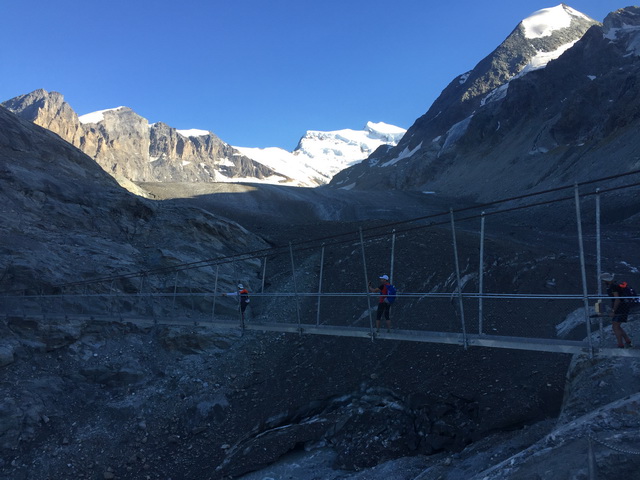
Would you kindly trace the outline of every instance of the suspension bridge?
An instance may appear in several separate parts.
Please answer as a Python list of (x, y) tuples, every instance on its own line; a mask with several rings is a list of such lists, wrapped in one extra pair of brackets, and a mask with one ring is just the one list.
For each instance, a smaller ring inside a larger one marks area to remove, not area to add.
[[(459, 218), (462, 211), (450, 211), (406, 222), (385, 225), (386, 231), (382, 233), (360, 229), (356, 238), (337, 235), (269, 249), (152, 270), (59, 285), (48, 292), (9, 291), (0, 294), (0, 314), (9, 325), (29, 319), (43, 326), (66, 322), (116, 322), (150, 326), (169, 325), (204, 328), (236, 329), (240, 332), (250, 331), (360, 338), (374, 342), (385, 341), (419, 342), (455, 345), (465, 348), (486, 347), (596, 356), (640, 357), (640, 348), (614, 348), (609, 317), (595, 315), (594, 304), (608, 300), (597, 280), (601, 273), (600, 189), (580, 197), (579, 186), (575, 184), (573, 196), (547, 201), (554, 202), (571, 200), (575, 202), (578, 247), (576, 271), (581, 271), (582, 292), (562, 295), (536, 294), (498, 294), (485, 292), (485, 220), (490, 215), (533, 206), (531, 204)], [(443, 284), (449, 286), (448, 291), (399, 292), (392, 310), (393, 328), (377, 328), (374, 318), (379, 295), (368, 291), (369, 272), (367, 256), (373, 239), (384, 237), (390, 240), (390, 275), (393, 281), (397, 237), (410, 235), (417, 229), (450, 226), (453, 274)], [(251, 293), (252, 314), (245, 319), (221, 292), (218, 286), (220, 267), (232, 265), (232, 278), (242, 278), (237, 266), (249, 260), (260, 260), (262, 285)], [(347, 292), (331, 291), (323, 286), (323, 280), (336, 263), (325, 259), (325, 248), (343, 248), (342, 256), (361, 256), (362, 284)], [(480, 219), (477, 272), (472, 273), (479, 290), (465, 293), (469, 272), (464, 275), (460, 266), (456, 221)], [(587, 197), (595, 197), (595, 219), (597, 248), (595, 275), (598, 291), (589, 293), (582, 226), (581, 203)], [(287, 284), (291, 291), (265, 291), (268, 258), (279, 256), (278, 270), (288, 263)], [(295, 261), (295, 253), (312, 251), (318, 260), (317, 291), (308, 292), (309, 282)], [(191, 280), (185, 280), (186, 272), (207, 269), (213, 288), (194, 285)], [(558, 338), (559, 324), (571, 319), (574, 324), (572, 339)], [(352, 310), (358, 304), (363, 312), (358, 318), (335, 313)], [(549, 316), (549, 304), (562, 315)], [(521, 302), (527, 302), (527, 308), (517, 307)]]

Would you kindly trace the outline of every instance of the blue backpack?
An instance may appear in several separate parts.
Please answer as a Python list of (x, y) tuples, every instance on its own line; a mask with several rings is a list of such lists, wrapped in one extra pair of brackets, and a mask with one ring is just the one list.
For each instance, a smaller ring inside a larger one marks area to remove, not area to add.
[(387, 292), (386, 297), (386, 301), (390, 304), (394, 303), (396, 299), (396, 289), (393, 285), (389, 284), (387, 285), (386, 286)]

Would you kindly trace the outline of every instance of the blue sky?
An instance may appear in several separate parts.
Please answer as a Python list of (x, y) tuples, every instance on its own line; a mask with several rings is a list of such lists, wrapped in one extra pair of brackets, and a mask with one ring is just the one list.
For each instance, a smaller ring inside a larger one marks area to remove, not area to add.
[[(198, 128), (212, 131), (228, 144), (246, 147), (277, 146), (291, 151), (306, 130), (362, 129), (367, 121), (388, 123), (408, 129), (426, 110), (454, 77), (471, 69), (505, 39), (520, 21), (539, 9), (556, 6), (561, 2), (499, 0), (483, 2), (467, 0), (444, 2), (428, 0), (320, 0), (185, 0), (178, 2), (159, 0), (112, 0), (105, 2), (90, 0), (0, 0), (0, 102), (39, 88), (60, 92), (79, 115), (125, 105), (152, 122), (162, 121), (178, 129)], [(615, 0), (573, 0), (566, 4), (601, 22), (610, 11), (627, 6)]]

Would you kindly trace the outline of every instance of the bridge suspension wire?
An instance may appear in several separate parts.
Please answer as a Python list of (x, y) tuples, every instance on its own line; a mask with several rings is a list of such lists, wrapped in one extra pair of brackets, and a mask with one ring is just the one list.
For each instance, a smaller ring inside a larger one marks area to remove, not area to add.
[[(573, 195), (561, 198), (529, 204), (512, 207), (488, 212), (484, 212), (484, 216), (492, 216), (535, 207), (566, 201), (570, 201), (574, 200)], [(398, 233), (405, 233), (417, 230), (431, 227), (444, 226), (450, 224), (449, 220), (441, 220), (443, 221), (429, 223), (428, 225), (418, 225), (395, 231)], [(605, 193), (633, 187), (640, 186), (640, 181), (632, 184), (628, 184), (623, 186), (600, 191), (599, 193)], [(456, 219), (457, 222), (461, 222), (475, 219), (482, 218), (482, 213)], [(594, 192), (592, 193), (581, 194), (581, 198), (598, 194)], [(434, 214), (428, 218), (445, 215), (444, 212), (439, 214)], [(467, 207), (459, 210), (462, 211), (472, 208), (479, 208), (478, 207)], [(383, 236), (389, 233), (382, 233), (376, 236)], [(413, 219), (404, 223), (417, 220)], [(397, 223), (391, 224), (396, 225)]]
[[(268, 248), (196, 261), (173, 266), (135, 272), (55, 285), (52, 287), (59, 288), (87, 285), (122, 279), (176, 272), (220, 265), (242, 260), (248, 260), (265, 256), (286, 253), (287, 246), (277, 246)], [(340, 241), (334, 241), (326, 245), (336, 245), (353, 242), (353, 231), (298, 242), (299, 247), (294, 251), (304, 251), (316, 249), (315, 243), (350, 236)], [(452, 211), (456, 213), (476, 209), (567, 189), (575, 186), (565, 186), (552, 189), (463, 208)], [(560, 202), (573, 200), (573, 195), (560, 198), (517, 206), (483, 213), (485, 216), (496, 215)], [(445, 211), (434, 214), (362, 229), (363, 233), (367, 231), (379, 230), (400, 225), (449, 215), (451, 213)], [(405, 233), (421, 229), (449, 225), (449, 219), (410, 227), (395, 231), (397, 233)], [(584, 197), (626, 189), (640, 185), (640, 181), (635, 183), (614, 187), (607, 189), (580, 194)], [(640, 170), (582, 183), (589, 184), (610, 179), (622, 177), (640, 172)], [(482, 213), (456, 219), (459, 222), (471, 220), (482, 217)], [(372, 239), (388, 235), (387, 231), (375, 234), (365, 235), (364, 239)], [(14, 293), (15, 291), (2, 292), (5, 293)], [(314, 245), (301, 246), (310, 243)]]
[[(163, 267), (92, 279), (55, 285), (52, 288), (62, 288), (100, 283), (116, 280), (169, 273), (220, 265), (242, 260), (248, 260), (265, 256), (285, 253), (287, 246), (277, 246), (273, 247), (181, 264), (168, 267)], [(330, 243), (326, 245), (336, 245), (353, 242), (353, 231), (299, 242), (295, 251), (303, 251), (316, 249), (315, 243), (319, 241), (325, 242), (329, 240), (348, 236), (352, 237)], [(557, 188), (496, 201), (479, 205), (453, 210), (454, 213), (471, 210), (530, 197), (571, 188), (574, 186), (565, 186)], [(485, 216), (496, 215), (529, 208), (573, 200), (573, 195), (561, 198), (527, 204), (489, 212), (483, 212)], [(429, 215), (367, 228), (362, 228), (363, 232), (377, 230), (428, 219), (440, 217), (451, 214), (444, 211), (439, 213)], [(405, 233), (421, 229), (449, 225), (449, 219), (423, 225), (419, 225), (397, 230), (396, 233)], [(633, 183), (602, 190), (581, 194), (584, 197), (626, 189), (640, 185), (640, 181)], [(482, 217), (482, 213), (456, 219), (460, 222), (471, 220)], [(364, 236), (365, 239), (372, 239), (388, 235), (387, 231)], [(606, 178), (616, 178), (640, 172), (640, 169), (636, 171)], [(584, 183), (594, 183), (605, 179), (600, 179)], [(13, 293), (16, 291), (6, 291), (2, 293)], [(301, 246), (310, 243), (314, 245)]]
[[(111, 281), (177, 272), (221, 265), (238, 261), (245, 261), (271, 255), (276, 255), (286, 253), (289, 246), (282, 245), (252, 251), (210, 258), (176, 265), (95, 278), (86, 280), (52, 285), (51, 288), (58, 289), (102, 283)], [(608, 181), (633, 175), (640, 174), (640, 169), (632, 171), (573, 184), (507, 198), (485, 203), (389, 223), (370, 227), (362, 228), (363, 238), (368, 240), (382, 237), (390, 234), (386, 229), (401, 225), (405, 225), (467, 211), (480, 209), (546, 194), (553, 193), (581, 186)], [(298, 252), (316, 249), (319, 243), (324, 243), (328, 246), (354, 242), (358, 233), (351, 231), (297, 242), (290, 247)], [(549, 200), (516, 206), (498, 210), (487, 211), (461, 218), (456, 218), (456, 222), (461, 222), (492, 215), (502, 214), (519, 210), (573, 200), (573, 195)], [(581, 193), (582, 198), (639, 186), (640, 182), (635, 182), (606, 189), (600, 188), (593, 192)], [(447, 219), (437, 222), (431, 222), (427, 224), (415, 225), (395, 231), (399, 234), (411, 232), (416, 230), (447, 225), (451, 222)], [(0, 291), (3, 294), (11, 294), (25, 290), (23, 289)], [(378, 232), (365, 235), (364, 232)]]
[[(573, 184), (542, 191), (530, 193), (466, 207), (452, 210), (455, 215), (470, 210), (481, 210), (492, 206), (541, 195), (558, 192), (564, 190), (573, 189), (576, 184)], [(362, 228), (363, 233), (376, 230), (387, 229), (397, 226), (450, 215), (449, 210), (432, 214), (370, 227)], [(527, 208), (560, 202), (569, 200), (573, 200), (573, 196), (569, 196), (531, 204), (527, 204), (502, 210), (498, 210), (487, 214), (494, 215)], [(580, 183), (576, 183), (579, 186), (592, 184), (624, 177), (636, 174), (640, 174), (640, 170), (633, 171)], [(326, 242), (332, 239), (343, 237), (347, 235), (353, 235), (353, 231), (341, 234), (337, 234), (306, 240), (298, 242), (298, 245), (320, 242)], [(600, 193), (604, 193), (629, 188), (640, 185), (640, 182), (615, 187), (605, 190), (600, 189)], [(417, 228), (422, 228), (449, 224), (448, 218), (440, 223), (423, 225), (402, 230), (397, 232), (411, 231)], [(482, 213), (462, 218), (457, 218), (457, 221), (465, 221), (481, 217)], [(386, 235), (389, 233), (385, 231), (376, 235), (365, 235), (364, 238), (367, 239)], [(596, 191), (591, 193), (581, 194), (582, 197), (596, 195)], [(350, 242), (351, 238), (343, 241)]]

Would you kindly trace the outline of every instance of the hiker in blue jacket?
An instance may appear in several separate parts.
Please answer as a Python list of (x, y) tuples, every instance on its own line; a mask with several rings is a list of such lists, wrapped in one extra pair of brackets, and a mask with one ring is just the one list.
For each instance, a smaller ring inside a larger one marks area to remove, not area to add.
[(381, 320), (383, 315), (385, 316), (387, 327), (387, 332), (390, 332), (391, 327), (390, 314), (391, 301), (387, 298), (389, 282), (389, 278), (386, 274), (379, 277), (382, 283), (379, 287), (373, 287), (371, 282), (369, 282), (369, 291), (373, 293), (380, 293), (379, 301), (377, 309), (376, 327), (376, 331), (379, 332)]

